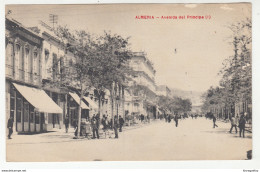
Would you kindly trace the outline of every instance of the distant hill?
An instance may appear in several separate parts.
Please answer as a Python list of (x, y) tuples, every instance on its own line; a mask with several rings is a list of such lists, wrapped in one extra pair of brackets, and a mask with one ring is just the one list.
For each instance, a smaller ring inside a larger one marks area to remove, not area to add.
[(203, 92), (193, 91), (186, 91), (179, 89), (174, 88), (170, 88), (171, 92), (171, 96), (174, 97), (176, 96), (179, 97), (187, 99), (190, 99), (192, 103), (192, 106), (197, 106), (202, 105), (201, 94), (202, 96)]

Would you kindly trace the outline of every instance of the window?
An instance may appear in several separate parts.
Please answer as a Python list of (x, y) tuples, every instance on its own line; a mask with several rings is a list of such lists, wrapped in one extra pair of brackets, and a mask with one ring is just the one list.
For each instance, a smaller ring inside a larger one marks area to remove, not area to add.
[(49, 50), (46, 49), (45, 51), (45, 55), (44, 66), (45, 70), (44, 68), (44, 74), (47, 75), (48, 73), (48, 64), (49, 54)]
[(17, 113), (17, 117), (16, 115), (17, 122), (21, 122), (22, 121), (21, 117), (22, 119), (21, 115), (23, 114), (21, 112), (22, 108), (22, 99), (21, 98), (17, 98), (17, 108), (16, 106)]
[(59, 71), (61, 75), (63, 72), (64, 62), (64, 58), (62, 57), (60, 57), (60, 66), (59, 64), (60, 68), (59, 66), (60, 71)]
[(24, 105), (24, 120), (23, 121), (25, 122), (29, 122), (29, 106), (28, 102), (25, 102)]
[(49, 57), (49, 50), (45, 49), (45, 60), (47, 61)]
[(15, 105), (15, 92), (13, 87), (11, 87), (10, 92), (10, 117), (11, 115), (14, 119)]
[(39, 112), (35, 112), (35, 122), (36, 124), (40, 124), (40, 116)]
[(39, 73), (37, 71), (37, 63), (38, 53), (36, 52), (32, 53), (34, 54), (33, 57), (33, 73), (37, 73), (35, 74)]
[(58, 103), (58, 94), (56, 93), (52, 93), (52, 98), (55, 103)]
[(31, 111), (30, 114), (30, 123), (34, 123), (34, 111)]
[(25, 73), (25, 79), (28, 80), (28, 74), (30, 70), (29, 67), (29, 62), (30, 58), (29, 60), (29, 54), (30, 52), (28, 47), (26, 47), (25, 50), (25, 71), (24, 69)]
[(25, 58), (21, 55), (20, 51), (21, 51), (20, 45), (17, 44), (17, 56), (19, 60), (19, 64), (18, 62), (19, 66), (19, 69), (22, 70), (24, 69), (24, 59), (22, 58)]
[(53, 79), (56, 79), (57, 73), (58, 62), (57, 59), (57, 54), (53, 53), (53, 65), (52, 66), (53, 70), (52, 68), (53, 74)]
[(20, 53), (20, 45), (18, 44), (16, 44), (15, 49), (16, 47), (15, 52), (15, 53), (19, 55)]
[(13, 63), (13, 45), (10, 43), (8, 43), (6, 49), (6, 64), (10, 65), (11, 67)]
[(53, 122), (53, 116), (54, 114), (49, 113), (48, 116), (48, 124), (52, 124)]
[(64, 94), (60, 94), (60, 100), (61, 102), (65, 102), (66, 100), (65, 99), (65, 95)]
[(29, 55), (29, 48), (25, 48), (26, 57), (27, 56)]

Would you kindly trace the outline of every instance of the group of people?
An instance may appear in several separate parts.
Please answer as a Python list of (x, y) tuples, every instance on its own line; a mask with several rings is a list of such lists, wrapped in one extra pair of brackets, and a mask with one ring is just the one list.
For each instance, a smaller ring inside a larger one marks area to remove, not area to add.
[(178, 121), (180, 117), (178, 114), (177, 114), (173, 116), (169, 115), (171, 114), (166, 114), (165, 117), (165, 122), (170, 123), (172, 119), (175, 121), (175, 126), (178, 127)]
[[(245, 136), (245, 129), (246, 119), (247, 113), (245, 112), (246, 113), (241, 113), (240, 118), (238, 114), (236, 116), (233, 114), (229, 115), (231, 116), (230, 119), (231, 127), (229, 131), (231, 134), (234, 127), (237, 134), (238, 130), (237, 132), (237, 126), (239, 129), (239, 136), (244, 138)], [(218, 127), (218, 125), (216, 123), (216, 119), (215, 115), (211, 115), (213, 116), (211, 117), (213, 121), (213, 128)]]
[[(102, 119), (100, 119), (100, 115), (98, 114), (93, 114), (93, 115), (89, 121), (88, 117), (87, 119), (83, 119), (81, 120), (80, 131), (80, 136), (84, 136), (89, 138), (89, 137), (92, 131), (92, 139), (99, 139), (100, 137), (100, 126), (101, 124), (103, 128), (102, 129), (106, 139), (107, 135), (111, 138), (110, 130), (114, 130), (115, 137), (116, 139), (119, 137), (118, 134), (118, 129), (120, 133), (121, 131), (122, 133), (122, 128), (124, 124), (124, 120), (119, 114), (119, 117), (115, 116), (114, 119), (114, 121), (112, 121), (112, 118), (109, 120), (107, 115), (103, 115)], [(76, 125), (75, 128), (75, 136), (77, 136), (78, 132), (78, 125)], [(68, 132), (68, 122), (67, 124), (65, 119), (65, 122), (66, 132)]]
[(193, 118), (197, 119), (198, 115), (199, 114), (191, 114), (192, 120)]
[(242, 137), (242, 135), (244, 139), (245, 135), (245, 130), (246, 118), (247, 114), (245, 111), (244, 115), (242, 112), (239, 118), (238, 113), (236, 116), (232, 114), (231, 119), (230, 117), (231, 127), (229, 132), (232, 133), (232, 129), (235, 128), (237, 134), (237, 126), (239, 129), (239, 136)]
[(140, 119), (141, 123), (145, 123), (146, 122), (150, 123), (150, 116), (148, 115), (146, 116), (142, 114), (139, 116), (139, 121)]

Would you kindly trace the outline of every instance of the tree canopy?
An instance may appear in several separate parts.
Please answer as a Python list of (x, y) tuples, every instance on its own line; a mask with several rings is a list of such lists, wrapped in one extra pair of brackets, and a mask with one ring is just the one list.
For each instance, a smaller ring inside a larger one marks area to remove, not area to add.
[(204, 101), (203, 110), (207, 111), (213, 107), (235, 106), (233, 105), (238, 102), (251, 101), (252, 93), (252, 62), (251, 58), (252, 52), (252, 33), (251, 35), (252, 24), (251, 19), (247, 19), (233, 24), (228, 27), (232, 32), (231, 39), (231, 43), (233, 47), (233, 55), (225, 59), (223, 63), (223, 67), (218, 74), (223, 77), (220, 81), (219, 86), (214, 88), (212, 86), (203, 96)]

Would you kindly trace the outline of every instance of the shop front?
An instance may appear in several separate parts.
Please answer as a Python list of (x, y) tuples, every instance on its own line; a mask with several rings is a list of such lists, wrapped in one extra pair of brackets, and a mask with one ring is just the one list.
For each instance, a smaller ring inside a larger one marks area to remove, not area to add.
[[(69, 92), (68, 110), (68, 115), (70, 127), (71, 126), (75, 128), (77, 124), (78, 118), (78, 113), (80, 102), (80, 97), (75, 93)], [(85, 104), (83, 100), (81, 102), (81, 118), (89, 118), (89, 110), (90, 108)]]
[(96, 102), (94, 101), (89, 97), (84, 96), (83, 98), (88, 106), (89, 106), (89, 117), (92, 117), (94, 115), (92, 114), (97, 114), (98, 112), (98, 106)]
[(13, 83), (10, 92), (10, 116), (14, 117), (15, 128), (18, 133), (28, 133), (43, 132), (48, 131), (47, 127), (48, 123), (48, 114), (62, 114), (62, 110), (43, 90), (19, 84)]

